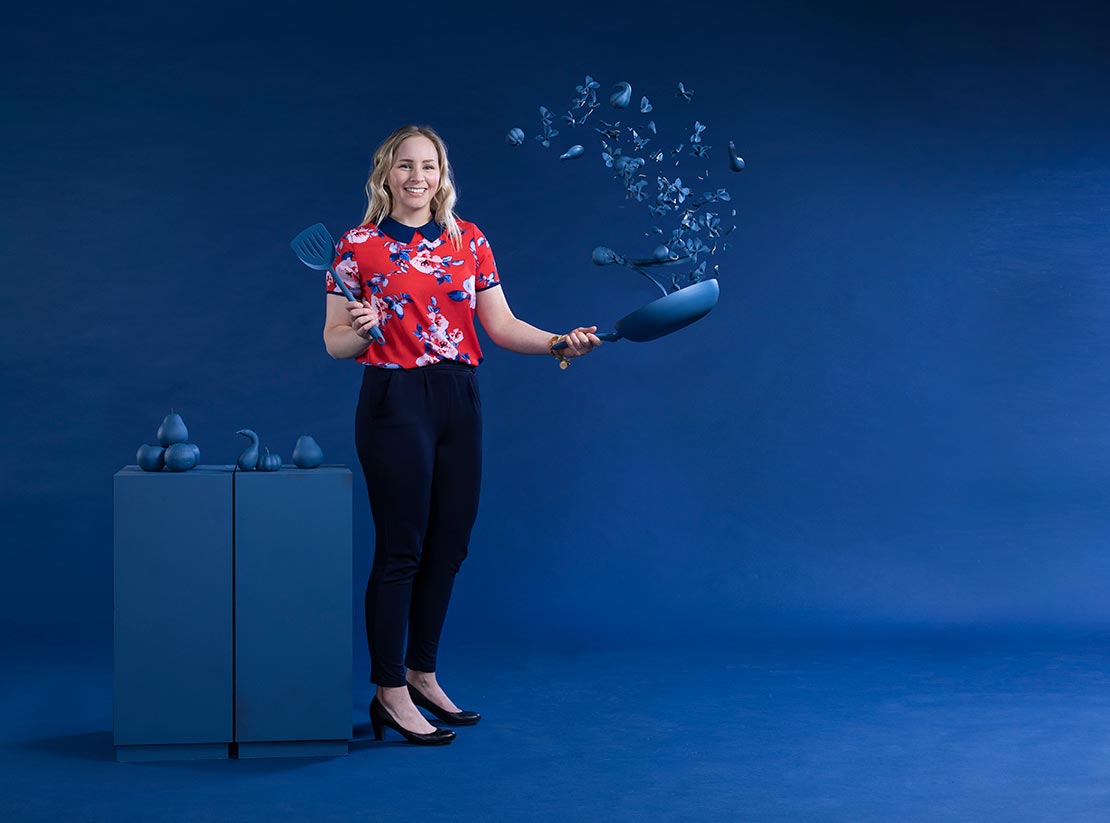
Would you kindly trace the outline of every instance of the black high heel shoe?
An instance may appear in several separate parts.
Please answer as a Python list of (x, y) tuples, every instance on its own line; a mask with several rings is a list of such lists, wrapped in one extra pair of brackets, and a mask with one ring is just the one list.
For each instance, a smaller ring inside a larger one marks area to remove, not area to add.
[(455, 731), (437, 728), (433, 733), (416, 733), (403, 728), (389, 713), (375, 695), (369, 707), (369, 714), (374, 734), (375, 740), (382, 740), (384, 733), (383, 727), (387, 726), (401, 734), (408, 742), (420, 745), (440, 745), (450, 743), (456, 736)]
[(476, 712), (469, 711), (449, 712), (437, 706), (410, 683), (408, 683), (408, 690), (414, 704), (431, 712), (438, 720), (447, 724), (460, 726), (467, 725), (473, 725), (479, 722), (481, 715)]

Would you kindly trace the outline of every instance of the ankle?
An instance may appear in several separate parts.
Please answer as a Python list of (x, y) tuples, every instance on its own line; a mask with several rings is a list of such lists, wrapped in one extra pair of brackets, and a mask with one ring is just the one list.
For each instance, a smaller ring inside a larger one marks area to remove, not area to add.
[(407, 699), (407, 686), (395, 687), (377, 686), (377, 696), (380, 701), (386, 703), (394, 703), (401, 699)]
[(433, 685), (436, 681), (436, 677), (434, 672), (421, 672), (409, 669), (406, 674), (407, 682), (418, 687)]

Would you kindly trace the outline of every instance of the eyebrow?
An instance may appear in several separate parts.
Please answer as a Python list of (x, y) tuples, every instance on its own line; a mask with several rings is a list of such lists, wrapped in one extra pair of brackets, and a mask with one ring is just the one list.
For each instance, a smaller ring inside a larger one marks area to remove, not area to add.
[[(398, 158), (398, 162), (414, 162), (413, 158)], [(423, 161), (422, 162), (428, 163), (433, 163), (437, 162), (437, 158), (430, 158)]]

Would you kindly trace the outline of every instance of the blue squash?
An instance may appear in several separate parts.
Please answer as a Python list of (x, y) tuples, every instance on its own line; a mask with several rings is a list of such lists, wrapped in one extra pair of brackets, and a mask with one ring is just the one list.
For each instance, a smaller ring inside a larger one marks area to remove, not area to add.
[(246, 436), (251, 440), (251, 444), (240, 454), (237, 460), (237, 466), (240, 471), (253, 471), (258, 467), (259, 457), (259, 439), (257, 434), (251, 430), (244, 429), (236, 432), (236, 434)]
[(266, 448), (266, 454), (261, 457), (258, 464), (258, 470), (265, 472), (276, 471), (280, 470), (282, 463), (281, 456), (270, 452), (269, 448)]
[(733, 172), (741, 172), (745, 167), (745, 161), (738, 155), (734, 141), (729, 141), (728, 148), (730, 168)]
[(632, 91), (631, 85), (626, 82), (617, 83), (616, 91), (611, 94), (609, 101), (614, 108), (623, 109), (628, 107), (631, 101)]

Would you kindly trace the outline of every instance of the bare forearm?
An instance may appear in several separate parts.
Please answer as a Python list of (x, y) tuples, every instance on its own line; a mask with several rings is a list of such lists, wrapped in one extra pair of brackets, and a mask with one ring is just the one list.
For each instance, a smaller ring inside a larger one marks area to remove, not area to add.
[(329, 355), (335, 359), (348, 359), (357, 357), (366, 351), (371, 342), (355, 333), (351, 326), (333, 326), (325, 329), (324, 338), (326, 349)]
[(537, 328), (517, 318), (513, 317), (505, 322), (495, 330), (486, 330), (494, 343), (500, 347), (517, 353), (526, 354), (545, 355), (550, 353), (549, 345), (554, 333)]

